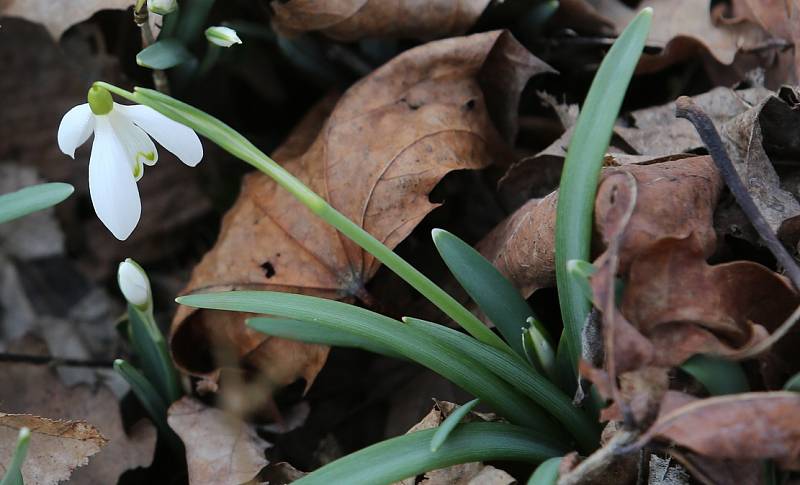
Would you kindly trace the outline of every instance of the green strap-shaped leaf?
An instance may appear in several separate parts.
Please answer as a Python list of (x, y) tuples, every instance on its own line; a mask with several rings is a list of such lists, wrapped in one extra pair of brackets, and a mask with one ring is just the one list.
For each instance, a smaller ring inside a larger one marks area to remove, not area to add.
[(0, 485), (24, 485), (21, 469), (28, 451), (30, 441), (31, 433), (29, 428), (23, 428), (19, 431), (17, 444), (11, 462), (6, 468), (5, 474), (0, 482)]
[(549, 334), (540, 322), (530, 316), (527, 320), (528, 326), (522, 330), (521, 340), (525, 355), (529, 362), (544, 373), (552, 382), (558, 382), (559, 377), (555, 351), (551, 343)]
[(433, 229), (432, 236), (437, 250), (451, 272), (472, 299), (495, 325), (508, 343), (519, 355), (524, 355), (521, 337), (526, 320), (535, 314), (510, 281), (485, 258), (477, 251), (454, 235), (442, 229)]
[(437, 451), (460, 422), (480, 401), (479, 399), (474, 399), (454, 410), (436, 429), (430, 443), (430, 449), (433, 453)]
[(746, 376), (739, 363), (718, 357), (698, 354), (693, 356), (683, 363), (680, 368), (701, 383), (712, 396), (750, 392), (750, 387)]
[(444, 326), (406, 316), (404, 320), (408, 326), (420, 332), (429, 339), (436, 339), (451, 346), (457, 352), (471, 356), (527, 396), (557, 419), (577, 441), (582, 451), (588, 452), (594, 450), (599, 445), (599, 426), (572, 404), (571, 400), (556, 385), (513, 358), (506, 354), (479, 342), (462, 333)]
[(73, 193), (74, 189), (70, 184), (62, 183), (46, 183), (27, 187), (11, 193), (0, 195), (0, 223), (4, 223), (34, 212), (50, 207), (59, 203), (67, 198)]
[(652, 9), (646, 8), (632, 21), (615, 42), (598, 69), (578, 118), (565, 161), (560, 182), (556, 224), (556, 277), (567, 348), (574, 371), (581, 354), (581, 331), (591, 307), (583, 290), (567, 273), (567, 262), (574, 259), (589, 260), (592, 226), (592, 215), (602, 161), (611, 139), (612, 131), (626, 91), (641, 53), (651, 25)]
[(556, 439), (560, 435), (559, 429), (543, 411), (470, 355), (457, 352), (435, 340), (422, 335), (401, 322), (368, 310), (336, 301), (295, 294), (264, 291), (236, 291), (205, 294), (189, 295), (177, 298), (179, 304), (201, 308), (265, 314), (317, 323), (368, 339), (392, 350), (436, 372), (490, 405), (499, 413), (512, 422), (546, 433)]
[(138, 65), (148, 68), (162, 70), (171, 68), (183, 63), (192, 58), (192, 55), (180, 40), (173, 38), (157, 41), (139, 52), (136, 56), (136, 61)]
[(536, 462), (562, 454), (559, 450), (534, 438), (527, 429), (504, 423), (468, 423), (457, 427), (437, 452), (431, 452), (428, 445), (436, 429), (414, 432), (378, 443), (335, 461), (294, 482), (294, 485), (331, 485), (336, 484), (359, 485), (385, 485), (432, 470), (463, 463), (494, 460)]
[(178, 374), (171, 359), (164, 336), (158, 328), (151, 313), (141, 311), (132, 305), (128, 306), (129, 327), (131, 342), (140, 360), (140, 364), (144, 374), (155, 386), (165, 403), (171, 403), (180, 399), (183, 393), (181, 388)]
[(788, 391), (800, 392), (800, 373), (797, 373), (784, 384), (784, 389)]
[(562, 458), (563, 457), (554, 457), (545, 461), (538, 466), (528, 481), (526, 485), (556, 485), (559, 477), (559, 468)]
[(356, 348), (391, 357), (406, 359), (396, 352), (371, 340), (360, 337), (356, 335), (315, 323), (300, 320), (260, 317), (247, 319), (247, 325), (257, 331), (273, 336), (310, 343), (352, 348)]

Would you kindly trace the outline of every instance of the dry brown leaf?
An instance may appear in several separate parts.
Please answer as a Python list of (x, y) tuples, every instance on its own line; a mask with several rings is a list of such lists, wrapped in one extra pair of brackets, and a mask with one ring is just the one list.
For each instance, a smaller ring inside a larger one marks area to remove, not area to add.
[(87, 464), (89, 457), (99, 452), (107, 442), (97, 429), (83, 421), (65, 421), (40, 417), (27, 414), (12, 414), (0, 413), (0, 462), (9, 463), (14, 453), (19, 430), (25, 426), (32, 432), (28, 454), (22, 468), (23, 481), (28, 484), (45, 485), (55, 484), (68, 479), (75, 469)]
[(239, 485), (253, 480), (268, 463), (263, 452), (272, 445), (258, 436), (253, 428), (236, 417), (221, 410), (207, 406), (189, 397), (185, 397), (171, 405), (168, 411), (168, 424), (183, 441), (186, 449), (186, 458), (190, 484), (195, 485)]
[[(635, 253), (654, 241), (666, 236), (683, 236), (694, 232), (702, 236), (704, 246), (709, 252), (713, 250), (715, 238), (711, 219), (722, 185), (717, 171), (709, 157), (693, 157), (644, 165), (627, 165), (604, 170), (595, 205), (595, 223), (602, 237), (613, 222), (609, 219), (613, 214), (618, 191), (625, 189), (616, 183), (623, 174), (631, 174), (637, 179), (640, 202), (633, 213), (631, 224), (623, 242), (621, 267), (626, 269)], [(494, 228), (477, 246), (478, 250), (498, 268), (527, 297), (537, 289), (554, 286), (554, 234), (557, 191), (540, 200), (531, 200)]]
[(663, 414), (641, 438), (640, 444), (654, 439), (672, 443), (710, 458), (744, 460), (770, 458), (779, 460), (785, 464), (796, 466), (800, 453), (800, 420), (796, 419), (800, 411), (800, 394), (792, 392), (764, 392), (760, 393), (747, 393), (716, 397), (695, 401)]
[[(394, 484), (395, 485), (509, 485), (517, 481), (506, 472), (479, 462), (472, 462), (427, 472), (421, 477), (411, 477)], [(408, 430), (408, 433), (434, 428), (440, 425), (442, 421), (456, 409), (458, 405), (444, 401), (434, 400), (435, 404), (431, 411), (418, 423)], [(463, 422), (484, 421), (496, 421), (497, 417), (492, 414), (471, 412), (463, 418)]]
[(0, 0), (0, 17), (20, 17), (32, 22), (43, 24), (54, 39), (58, 40), (69, 27), (87, 19), (99, 11), (108, 9), (123, 10), (133, 6), (133, 0), (83, 0), (79, 1), (67, 0)]
[[(428, 193), (449, 171), (481, 168), (493, 162), (504, 162), (509, 153), (506, 142), (514, 138), (516, 105), (526, 80), (535, 73), (551, 71), (548, 66), (531, 55), (506, 32), (496, 31), (429, 43), (403, 53), (349, 89), (338, 101), (328, 99), (301, 122), (285, 145), (274, 154), (276, 159), (344, 214), (391, 248), (397, 245), (436, 205), (428, 201)], [(363, 288), (381, 264), (312, 213), (262, 173), (247, 175), (239, 200), (225, 217), (218, 241), (193, 272), (185, 293), (196, 291), (258, 289), (295, 292), (334, 299), (372, 299)], [(327, 347), (295, 343), (253, 332), (244, 327), (244, 314), (194, 310), (182, 306), (173, 321), (171, 345), (176, 362), (190, 373), (201, 375), (213, 372), (212, 347), (230, 346), (237, 358), (265, 371), (277, 388), (302, 377), (309, 386), (327, 357)]]
[[(683, 60), (702, 51), (708, 52), (718, 64), (729, 65), (733, 63), (738, 53), (750, 51), (765, 47), (773, 39), (758, 25), (751, 22), (728, 23), (717, 20), (721, 13), (711, 11), (712, 0), (646, 0), (638, 4), (636, 8), (630, 8), (619, 0), (583, 0), (594, 8), (586, 5), (580, 9), (573, 7), (564, 20), (568, 24), (573, 19), (579, 25), (585, 25), (588, 19), (604, 20), (601, 25), (613, 24), (618, 35), (642, 8), (652, 7), (654, 11), (652, 27), (649, 33), (646, 45), (661, 49), (660, 53), (655, 55), (644, 54), (639, 63), (638, 70), (645, 72), (654, 71)], [(605, 29), (596, 27), (588, 30), (596, 32)]]
[[(0, 401), (3, 411), (38, 415), (61, 420), (83, 420), (91, 423), (108, 441), (102, 452), (93, 458), (88, 465), (75, 471), (71, 479), (70, 484), (87, 485), (99, 483), (116, 483), (120, 475), (130, 469), (149, 466), (152, 461), (156, 440), (155, 428), (148, 421), (140, 421), (126, 434), (124, 428), (117, 398), (108, 388), (101, 386), (95, 390), (85, 385), (70, 387), (63, 385), (54, 369), (46, 365), (4, 362), (0, 366)], [(28, 337), (17, 343), (13, 343), (9, 348), (12, 352), (31, 355), (46, 355), (46, 347), (42, 342)]]
[(800, 234), (800, 202), (789, 192), (781, 188), (781, 181), (766, 151), (767, 143), (780, 148), (783, 155), (791, 158), (799, 153), (794, 131), (800, 126), (800, 114), (796, 111), (800, 103), (795, 92), (788, 88), (780, 90), (776, 95), (769, 96), (760, 103), (722, 126), (720, 130), (732, 161), (754, 202), (774, 232), (778, 234), (791, 245), (796, 244)]
[(319, 31), (336, 40), (348, 42), (370, 37), (429, 39), (462, 34), (470, 28), (491, 0), (304, 0), (273, 0), (270, 5), (274, 12), (274, 21), (278, 30), (290, 33), (297, 32)]
[(678, 365), (695, 353), (731, 355), (747, 348), (766, 336), (767, 330), (776, 328), (788, 317), (800, 302), (798, 296), (785, 279), (759, 264), (747, 261), (738, 261), (711, 266), (705, 262), (705, 255), (692, 238), (679, 239), (665, 238), (640, 253), (632, 265), (621, 305), (623, 314), (654, 344), (656, 352), (655, 361), (664, 366)]

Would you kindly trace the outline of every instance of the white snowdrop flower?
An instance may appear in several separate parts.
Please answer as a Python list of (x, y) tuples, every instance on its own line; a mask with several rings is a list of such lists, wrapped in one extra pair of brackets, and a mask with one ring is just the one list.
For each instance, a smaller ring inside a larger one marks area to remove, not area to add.
[(141, 105), (126, 106), (115, 103), (106, 89), (94, 85), (88, 92), (88, 103), (74, 107), (64, 115), (58, 130), (58, 144), (62, 152), (73, 158), (76, 148), (84, 143), (93, 132), (94, 138), (89, 165), (89, 187), (92, 203), (99, 218), (118, 240), (126, 240), (138, 223), (141, 213), (141, 204), (136, 183), (143, 175), (145, 165), (152, 166), (158, 161), (158, 153), (151, 137), (187, 165), (193, 167), (202, 160), (203, 148), (198, 136), (193, 130), (164, 116), (151, 108)]
[(205, 34), (208, 41), (216, 45), (223, 47), (229, 47), (234, 44), (241, 44), (242, 42), (235, 30), (228, 27), (220, 26), (213, 26), (206, 29)]
[(139, 264), (128, 258), (120, 263), (118, 269), (118, 284), (123, 295), (130, 304), (142, 308), (146, 308), (150, 306), (151, 298), (151, 292), (149, 280), (146, 274)]
[(147, 4), (149, 12), (155, 13), (161, 15), (166, 15), (173, 12), (177, 10), (178, 6), (177, 0), (147, 0)]

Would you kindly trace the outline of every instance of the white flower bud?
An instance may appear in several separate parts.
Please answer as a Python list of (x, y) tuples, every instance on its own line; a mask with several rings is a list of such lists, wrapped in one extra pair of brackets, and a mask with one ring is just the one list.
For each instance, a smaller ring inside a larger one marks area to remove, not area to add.
[(178, 9), (178, 5), (177, 0), (147, 0), (147, 5), (149, 12), (155, 13), (161, 15), (166, 15), (171, 13)]
[(150, 284), (147, 276), (143, 269), (134, 261), (129, 258), (119, 264), (118, 273), (118, 283), (121, 291), (128, 302), (137, 307), (147, 307), (150, 305), (151, 295)]
[(229, 47), (234, 44), (240, 44), (242, 43), (235, 30), (228, 27), (220, 26), (214, 26), (207, 29), (206, 28), (205, 35), (208, 41), (216, 45), (223, 47)]

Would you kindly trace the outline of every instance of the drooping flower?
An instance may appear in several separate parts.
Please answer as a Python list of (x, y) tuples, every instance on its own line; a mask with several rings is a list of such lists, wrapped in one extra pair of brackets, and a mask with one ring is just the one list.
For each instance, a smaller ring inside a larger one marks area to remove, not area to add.
[(138, 223), (141, 213), (141, 204), (136, 183), (143, 175), (145, 165), (152, 166), (158, 161), (158, 153), (151, 137), (187, 165), (193, 167), (202, 160), (203, 148), (198, 136), (193, 130), (162, 115), (151, 108), (139, 105), (121, 105), (113, 102), (110, 93), (104, 88), (93, 86), (88, 92), (88, 103), (74, 107), (64, 115), (58, 130), (58, 144), (62, 152), (73, 158), (76, 148), (86, 142), (91, 134), (95, 134), (89, 164), (89, 187), (92, 203), (99, 218), (119, 241), (127, 239)]
[(242, 44), (242, 42), (235, 30), (224, 26), (213, 26), (206, 29), (205, 34), (208, 41), (218, 46), (225, 47), (229, 47), (235, 44)]

